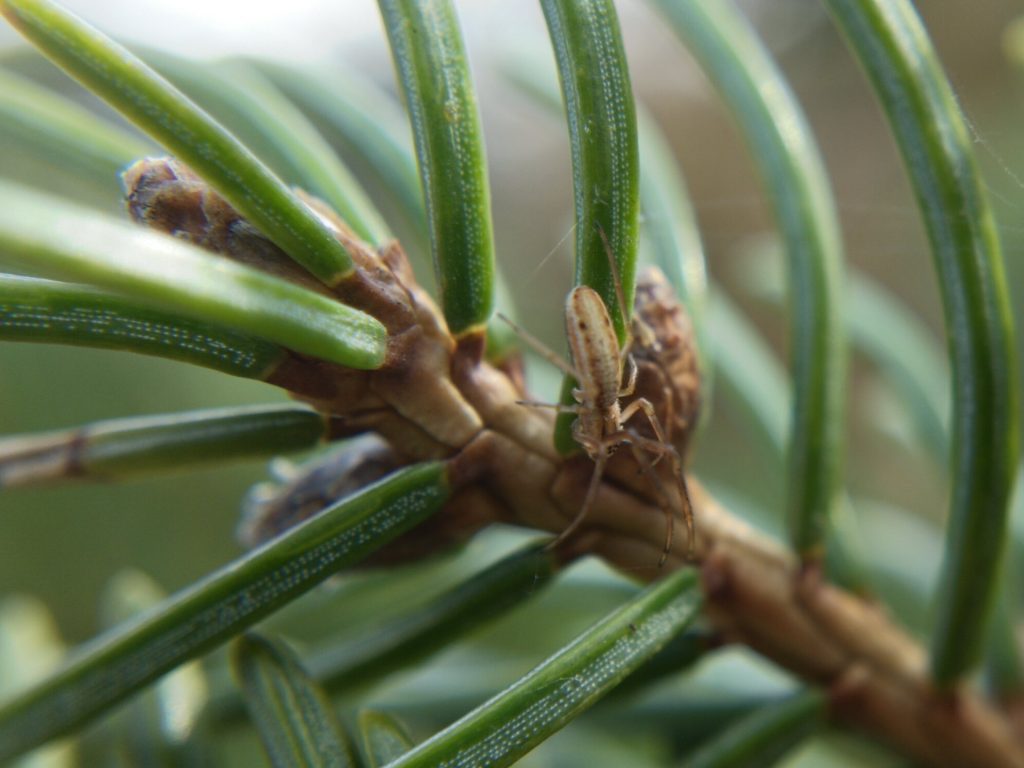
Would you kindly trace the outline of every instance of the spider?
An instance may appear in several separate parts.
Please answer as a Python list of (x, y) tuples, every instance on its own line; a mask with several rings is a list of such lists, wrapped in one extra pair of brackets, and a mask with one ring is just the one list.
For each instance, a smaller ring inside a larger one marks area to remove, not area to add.
[[(671, 549), (674, 533), (674, 514), (662, 481), (653, 471), (654, 464), (667, 457), (671, 464), (671, 474), (676, 483), (689, 538), (689, 556), (693, 554), (695, 534), (692, 507), (679, 453), (667, 441), (653, 404), (642, 396), (623, 407), (620, 401), (636, 392), (637, 366), (631, 353), (635, 341), (640, 337), (657, 352), (652, 331), (636, 319), (632, 320), (630, 339), (620, 347), (609, 313), (600, 295), (590, 287), (581, 285), (571, 291), (565, 304), (566, 329), (572, 362), (568, 363), (506, 317), (500, 316), (539, 354), (578, 382), (572, 393), (576, 403), (571, 405), (554, 404), (531, 401), (518, 401), (521, 405), (550, 408), (577, 415), (572, 427), (573, 437), (595, 464), (584, 500), (575, 517), (550, 545), (557, 546), (573, 534), (584, 521), (594, 501), (609, 459), (619, 446), (628, 445), (641, 469), (653, 482), (667, 521), (665, 544), (659, 566), (664, 564)], [(646, 437), (627, 425), (631, 418), (642, 411), (656, 437)], [(612, 268), (620, 305), (625, 306), (618, 277)], [(654, 455), (653, 462), (646, 454)]]

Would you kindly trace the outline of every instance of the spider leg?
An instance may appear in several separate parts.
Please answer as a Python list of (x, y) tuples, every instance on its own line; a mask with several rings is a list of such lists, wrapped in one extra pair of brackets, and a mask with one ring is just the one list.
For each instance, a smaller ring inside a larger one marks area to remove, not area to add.
[(694, 515), (692, 503), (679, 454), (672, 446), (660, 441), (633, 434), (630, 439), (634, 441), (637, 446), (660, 456), (668, 456), (671, 463), (671, 473), (680, 495), (683, 516), (687, 526), (688, 536), (688, 546), (687, 555), (688, 559), (692, 559), (694, 555), (695, 533)]
[(580, 375), (577, 370), (549, 348), (537, 338), (518, 325), (502, 313), (497, 313), (498, 317), (504, 322), (509, 325), (518, 336), (539, 355), (568, 375), (579, 381)]
[(626, 380), (626, 384), (622, 387), (618, 393), (618, 397), (627, 397), (633, 394), (635, 391), (638, 374), (638, 368), (632, 355), (626, 354), (624, 362), (627, 371)]
[(640, 445), (634, 442), (634, 437), (639, 437), (628, 431), (623, 433), (623, 437), (620, 441), (628, 444), (635, 459), (641, 468), (641, 472), (652, 480), (657, 493), (659, 504), (665, 514), (666, 522), (666, 536), (663, 551), (657, 567), (662, 567), (667, 560), (674, 539), (675, 517), (667, 491), (661, 479), (654, 471), (654, 463), (649, 460), (643, 452)]
[(665, 406), (665, 418), (663, 422), (659, 419), (659, 423), (663, 425), (665, 442), (672, 444), (673, 429), (675, 424), (676, 396), (669, 384), (670, 378), (668, 373), (661, 361), (656, 361), (656, 369), (661, 380), (661, 386), (662, 396)]
[(643, 412), (656, 436), (656, 440), (667, 445), (662, 427), (654, 407), (652, 403), (645, 398), (639, 398), (628, 404), (622, 411), (620, 417), (620, 421), (624, 424), (634, 415), (639, 411)]
[(568, 539), (583, 522), (593, 503), (602, 478), (609, 454), (603, 450), (595, 461), (594, 470), (592, 474), (584, 500), (577, 514), (568, 526), (548, 545), (548, 549), (553, 549)]
[(613, 250), (603, 227), (598, 223), (596, 228), (604, 246), (607, 257), (615, 291), (616, 300), (619, 306), (619, 311), (624, 322), (628, 322), (630, 313), (625, 299), (624, 292)]
[[(640, 398), (635, 400), (625, 407), (620, 416), (620, 421), (623, 425), (634, 415), (639, 411), (643, 412), (656, 436), (656, 442), (661, 443), (666, 448), (670, 447), (654, 407), (652, 403), (645, 398)], [(661, 452), (654, 462), (654, 466), (659, 462), (665, 451)]]
[(550, 408), (562, 413), (579, 413), (580, 409), (580, 405), (569, 405), (553, 403), (546, 403), (537, 401), (521, 400), (517, 400), (515, 404), (525, 406), (543, 408)]
[(654, 331), (648, 323), (644, 321), (641, 317), (634, 315), (631, 319), (631, 334), (635, 343), (642, 347), (656, 351), (660, 351), (662, 347)]

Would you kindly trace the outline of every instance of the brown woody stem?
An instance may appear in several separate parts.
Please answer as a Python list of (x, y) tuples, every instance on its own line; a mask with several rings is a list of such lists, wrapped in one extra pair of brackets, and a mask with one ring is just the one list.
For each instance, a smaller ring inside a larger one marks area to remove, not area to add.
[[(745, 644), (804, 679), (829, 691), (833, 720), (865, 731), (930, 766), (1024, 767), (1024, 739), (1011, 723), (1021, 721), (1019, 701), (1000, 710), (967, 684), (942, 693), (929, 682), (925, 652), (876, 605), (824, 582), (819, 567), (802, 567), (794, 556), (725, 510), (689, 477), (696, 533), (691, 554), (689, 537), (676, 536), (665, 560), (666, 519), (652, 486), (677, 487), (670, 460), (657, 463), (658, 480), (642, 474), (630, 451), (618, 451), (611, 459), (582, 525), (558, 549), (565, 558), (594, 553), (625, 572), (650, 582), (691, 563), (701, 569), (709, 620), (726, 639)], [(387, 441), (397, 463), (446, 458), (455, 495), (443, 511), (381, 552), (378, 563), (415, 558), (467, 537), (498, 519), (560, 534), (578, 514), (595, 466), (585, 454), (564, 458), (553, 449), (553, 413), (525, 406), (521, 380), (482, 361), (483, 335), (470, 333), (455, 341), (434, 301), (418, 286), (398, 244), (376, 250), (361, 243), (315, 199), (307, 202), (330, 222), (356, 267), (332, 292), (340, 301), (374, 315), (389, 331), (388, 359), (378, 371), (355, 371), (294, 355), (268, 379), (331, 416), (332, 435), (376, 432)], [(689, 323), (674, 297), (652, 276), (640, 279), (636, 312), (653, 334), (630, 348), (639, 372), (635, 396), (650, 401), (676, 452), (685, 460), (700, 404), (700, 377)], [(260, 261), (259, 268), (280, 272), (272, 244), (238, 254), (205, 226), (190, 234), (201, 244), (231, 258)], [(166, 216), (150, 215), (146, 221), (180, 235), (183, 230)], [(217, 201), (205, 188), (201, 196), (208, 212)], [(214, 205), (220, 219), (234, 220), (232, 211)], [(632, 425), (641, 440), (656, 437)], [(675, 497), (671, 506), (682, 511), (683, 498)]]

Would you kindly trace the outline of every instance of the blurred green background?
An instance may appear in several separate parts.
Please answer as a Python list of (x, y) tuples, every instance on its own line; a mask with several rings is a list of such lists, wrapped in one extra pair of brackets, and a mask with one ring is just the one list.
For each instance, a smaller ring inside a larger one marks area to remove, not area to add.
[[(66, 637), (81, 640), (96, 632), (96, 596), (111, 575), (124, 566), (141, 567), (169, 590), (188, 583), (238, 554), (233, 534), (240, 496), (265, 473), (263, 462), (111, 486), (0, 492), (0, 593), (31, 592), (50, 604)], [(941, 312), (924, 233), (891, 137), (861, 75), (820, 6), (803, 0), (743, 3), (787, 75), (817, 134), (831, 177), (842, 220), (848, 262), (895, 292), (941, 338)], [(571, 274), (571, 180), (565, 125), (538, 108), (502, 78), (501, 67), (513, 53), (546, 56), (547, 37), (537, 8), (520, 0), (458, 3), (477, 78), (489, 152), (498, 252), (521, 318), (556, 349), (561, 348), (561, 307)], [(686, 54), (642, 2), (619, 2), (635, 90), (668, 135), (691, 188), (712, 275), (741, 305), (782, 355), (784, 322), (777, 310), (747, 295), (744, 280), (752, 259), (770, 258), (773, 228), (749, 157), (718, 100)], [(90, 420), (224, 405), (284, 400), (278, 390), (165, 361), (118, 353), (0, 343), (0, 433), (56, 429)], [(1000, 224), (1014, 306), (1024, 307), (1024, 227), (1018, 223), (1024, 206), (1024, 32), (1020, 33), (1015, 64), (1009, 29), (1021, 5), (1009, 0), (982, 3), (919, 2), (919, 7), (975, 134), (978, 157)], [(248, 20), (225, 9), (203, 15), (200, 3), (68, 3), (73, 9), (116, 36), (203, 55), (258, 54), (318, 67), (354, 69), (390, 88), (390, 61), (373, 3), (302, 1), (281, 17), (258, 8)], [(907, 547), (919, 545), (922, 568), (934, 564), (935, 550), (912, 524), (915, 518), (941, 519), (946, 505), (946, 477), (905, 440), (905, 415), (872, 368), (854, 357), (849, 413), (847, 483), (864, 517), (869, 544), (880, 557), (897, 557)], [(750, 430), (721, 397), (695, 452), (696, 473), (767, 510), (780, 508), (783, 472), (750, 438)], [(20, 69), (109, 114), (49, 67), (19, 55), (17, 37), (5, 29), (0, 44)], [(63, 192), (59, 168), (21, 167), (11, 159), (15, 149), (0, 145), (0, 172)], [(889, 517), (892, 506), (912, 512), (909, 524)]]

